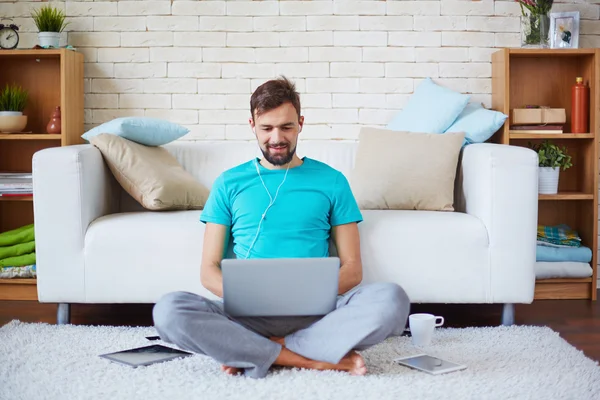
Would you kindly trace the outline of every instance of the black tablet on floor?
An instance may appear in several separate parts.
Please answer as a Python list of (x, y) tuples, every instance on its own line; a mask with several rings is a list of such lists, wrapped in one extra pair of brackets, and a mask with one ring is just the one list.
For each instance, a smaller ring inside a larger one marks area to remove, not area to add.
[(153, 364), (172, 360), (193, 355), (192, 353), (191, 353), (161, 345), (150, 345), (152, 346), (147, 346), (100, 355), (100, 357), (119, 363), (133, 367), (146, 366)]

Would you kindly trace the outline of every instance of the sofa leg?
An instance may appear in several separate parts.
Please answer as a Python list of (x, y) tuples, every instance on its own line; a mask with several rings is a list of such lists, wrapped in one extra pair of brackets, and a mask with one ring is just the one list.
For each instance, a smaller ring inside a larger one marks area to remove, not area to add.
[(513, 325), (514, 323), (514, 304), (508, 303), (507, 303), (503, 305), (502, 321), (502, 325), (507, 326)]
[(58, 304), (57, 315), (57, 323), (58, 325), (69, 324), (70, 322), (70, 304), (68, 303), (60, 303)]

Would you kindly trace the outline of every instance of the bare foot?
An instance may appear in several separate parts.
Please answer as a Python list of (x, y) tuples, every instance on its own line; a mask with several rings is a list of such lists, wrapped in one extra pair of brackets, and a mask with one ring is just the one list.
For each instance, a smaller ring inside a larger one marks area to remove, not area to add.
[(241, 368), (237, 368), (224, 365), (222, 365), (221, 368), (221, 370), (230, 375), (237, 375), (242, 373), (242, 369)]
[(285, 347), (285, 339), (281, 337), (270, 337), (269, 339), (282, 345), (282, 351), (275, 361), (273, 365), (321, 370), (334, 370), (347, 372), (351, 375), (361, 376), (367, 374), (367, 369), (364, 360), (361, 355), (354, 351), (352, 351), (347, 354), (336, 364), (317, 361), (305, 358), (291, 351)]
[(367, 374), (367, 369), (364, 360), (361, 355), (354, 351), (350, 351), (338, 364), (333, 365), (334, 368), (328, 368), (330, 369), (346, 371), (351, 375), (361, 376)]

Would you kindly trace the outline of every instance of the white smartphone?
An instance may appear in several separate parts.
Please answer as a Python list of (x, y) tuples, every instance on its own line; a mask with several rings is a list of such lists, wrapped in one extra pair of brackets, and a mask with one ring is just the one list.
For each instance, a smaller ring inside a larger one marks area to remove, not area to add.
[(398, 364), (434, 375), (438, 375), (442, 374), (467, 369), (466, 365), (457, 364), (452, 362), (435, 357), (425, 354), (412, 355), (414, 356), (397, 358), (393, 360)]

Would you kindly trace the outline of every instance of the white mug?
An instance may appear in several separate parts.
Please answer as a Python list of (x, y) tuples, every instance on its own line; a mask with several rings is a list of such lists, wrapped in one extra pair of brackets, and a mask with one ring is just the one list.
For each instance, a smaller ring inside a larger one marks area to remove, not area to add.
[(430, 344), (432, 340), (433, 334), (435, 328), (443, 325), (445, 321), (443, 317), (425, 313), (421, 313), (417, 314), (413, 314), (409, 316), (409, 323), (413, 346), (426, 346)]

